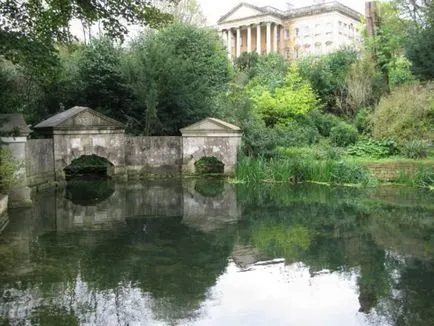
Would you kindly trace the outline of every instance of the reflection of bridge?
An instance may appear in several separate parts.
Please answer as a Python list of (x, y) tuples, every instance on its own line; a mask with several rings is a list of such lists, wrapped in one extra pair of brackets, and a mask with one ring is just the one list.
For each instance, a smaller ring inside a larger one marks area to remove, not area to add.
[[(36, 233), (47, 232), (54, 226), (57, 231), (70, 231), (84, 229), (92, 229), (109, 228), (117, 224), (136, 217), (182, 217), (182, 222), (205, 231), (210, 231), (218, 228), (220, 224), (235, 222), (239, 219), (240, 213), (236, 198), (236, 193), (233, 185), (222, 183), (221, 192), (212, 197), (204, 196), (194, 189), (196, 180), (187, 181), (138, 183), (134, 184), (113, 184), (109, 190), (112, 194), (105, 194), (105, 198), (99, 200), (96, 195), (93, 203), (87, 198), (85, 203), (80, 203), (79, 199), (74, 199), (74, 194), (68, 193), (68, 188), (42, 192), (36, 195), (33, 207), (26, 210), (10, 211), (11, 221), (15, 218), (19, 220), (23, 214), (33, 219), (40, 219), (44, 218), (42, 230)], [(55, 224), (49, 222), (50, 217), (55, 218)]]

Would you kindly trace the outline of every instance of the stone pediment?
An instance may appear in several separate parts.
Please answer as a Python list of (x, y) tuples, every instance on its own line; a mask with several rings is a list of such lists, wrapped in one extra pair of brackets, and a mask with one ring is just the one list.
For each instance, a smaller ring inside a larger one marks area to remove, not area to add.
[(77, 106), (56, 115), (38, 124), (34, 128), (37, 130), (45, 130), (49, 129), (54, 130), (58, 129), (67, 130), (106, 129), (123, 129), (125, 128), (123, 124), (87, 107), (79, 107)]
[(216, 118), (206, 118), (192, 125), (187, 127), (180, 130), (183, 136), (210, 135), (208, 136), (215, 135), (224, 135), (237, 134), (241, 134), (241, 130), (239, 127)]
[(235, 7), (225, 15), (220, 18), (218, 22), (220, 24), (231, 21), (240, 20), (246, 18), (265, 14), (266, 13), (263, 9), (247, 3), (241, 3)]

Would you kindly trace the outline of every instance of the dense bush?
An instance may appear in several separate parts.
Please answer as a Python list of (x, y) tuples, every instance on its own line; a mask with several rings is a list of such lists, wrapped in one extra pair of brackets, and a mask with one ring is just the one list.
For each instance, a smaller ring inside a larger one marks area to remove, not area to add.
[(394, 155), (398, 153), (398, 148), (396, 142), (392, 139), (381, 140), (377, 140), (370, 138), (361, 138), (356, 144), (352, 145), (347, 148), (346, 153), (349, 155), (363, 157), (381, 158), (388, 157)]
[(422, 159), (427, 157), (428, 155), (429, 145), (427, 141), (419, 140), (411, 140), (403, 145), (402, 150), (402, 154), (406, 157), (412, 159)]
[(382, 98), (378, 106), (370, 116), (369, 120), (372, 127), (372, 133), (375, 138), (379, 139), (395, 137), (399, 144), (403, 144), (410, 140), (417, 139), (434, 140), (434, 82), (423, 84), (415, 81), (414, 83), (406, 84), (396, 88), (388, 95)]
[(327, 111), (335, 113), (342, 114), (342, 101), (346, 96), (346, 78), (351, 65), (357, 61), (357, 53), (351, 49), (342, 49), (330, 54), (319, 57), (309, 57), (300, 61), (299, 63), (300, 73), (302, 77), (310, 82), (315, 93), (319, 96)]
[(316, 108), (317, 102), (316, 97), (309, 83), (303, 80), (300, 75), (296, 64), (292, 64), (289, 69), (285, 77), (284, 84), (271, 92), (265, 88), (257, 94), (253, 93), (252, 98), (255, 112), (264, 120), (267, 126), (273, 127), (276, 125), (286, 125), (291, 124), (295, 117), (306, 114)]
[(331, 141), (335, 146), (344, 147), (354, 144), (357, 141), (358, 137), (358, 133), (355, 127), (351, 125), (344, 122), (341, 122), (330, 130), (330, 139)]
[(369, 134), (370, 132), (369, 115), (372, 110), (369, 108), (363, 108), (359, 109), (353, 121), (354, 124), (360, 134)]
[(318, 131), (320, 135), (325, 137), (329, 137), (331, 129), (336, 126), (339, 122), (340, 120), (335, 116), (331, 114), (327, 113), (323, 113), (317, 110), (312, 110), (314, 111), (309, 112), (308, 116), (310, 117), (318, 130)]
[(14, 180), (15, 165), (8, 149), (2, 148), (0, 148), (0, 193), (4, 192), (13, 184)]
[(405, 57), (398, 57), (390, 68), (389, 77), (389, 84), (392, 89), (398, 86), (414, 80), (415, 78), (413, 75), (411, 70), (412, 66), (411, 62)]

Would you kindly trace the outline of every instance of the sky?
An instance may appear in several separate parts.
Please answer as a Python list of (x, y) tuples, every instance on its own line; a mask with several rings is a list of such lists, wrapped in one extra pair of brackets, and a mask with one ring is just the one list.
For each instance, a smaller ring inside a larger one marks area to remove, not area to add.
[[(216, 25), (218, 19), (229, 11), (234, 7), (242, 1), (236, 0), (199, 0), (202, 10), (208, 21), (209, 25)], [(287, 7), (286, 3), (291, 2), (295, 7), (299, 7), (306, 6), (312, 4), (312, 1), (294, 0), (291, 1), (287, 0), (244, 0), (244, 2), (259, 6), (263, 6), (270, 5), (275, 7), (279, 9), (286, 9)], [(364, 14), (364, 6), (365, 0), (340, 0), (338, 1)]]

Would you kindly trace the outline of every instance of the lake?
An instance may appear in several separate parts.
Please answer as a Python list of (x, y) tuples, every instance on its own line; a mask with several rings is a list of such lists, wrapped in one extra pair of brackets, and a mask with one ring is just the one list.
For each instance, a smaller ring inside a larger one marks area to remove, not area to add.
[(0, 236), (0, 325), (353, 325), (434, 325), (434, 192), (407, 188), (383, 187), (365, 189), (308, 185), (236, 185), (213, 179), (144, 182), (133, 184), (118, 183), (108, 180), (71, 182), (64, 188), (48, 190), (35, 194), (32, 208), (9, 210), (9, 223)]

